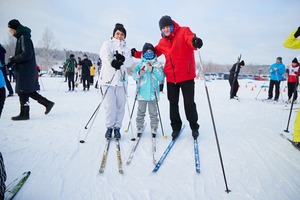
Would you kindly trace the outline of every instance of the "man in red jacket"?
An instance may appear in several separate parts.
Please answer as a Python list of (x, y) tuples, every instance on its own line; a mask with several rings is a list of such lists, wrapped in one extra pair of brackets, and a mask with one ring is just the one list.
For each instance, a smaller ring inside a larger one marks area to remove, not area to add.
[[(199, 129), (197, 109), (194, 99), (195, 90), (194, 86), (195, 84), (194, 79), (196, 76), (196, 72), (194, 54), (194, 50), (201, 48), (203, 44), (201, 39), (195, 36), (188, 27), (182, 27), (172, 20), (170, 16), (163, 16), (159, 22), (159, 29), (160, 27), (162, 37), (155, 49), (157, 56), (164, 54), (166, 62), (164, 68), (167, 81), (167, 88), (168, 98), (170, 105), (170, 115), (171, 125), (173, 130), (172, 135), (173, 139), (177, 138), (181, 130), (182, 122), (180, 117), (178, 104), (179, 100), (179, 93), (181, 88), (183, 96), (185, 113), (190, 125), (194, 139), (196, 139), (199, 135), (198, 129)], [(132, 49), (132, 55), (135, 57), (141, 57), (141, 52), (138, 52), (134, 49)]]

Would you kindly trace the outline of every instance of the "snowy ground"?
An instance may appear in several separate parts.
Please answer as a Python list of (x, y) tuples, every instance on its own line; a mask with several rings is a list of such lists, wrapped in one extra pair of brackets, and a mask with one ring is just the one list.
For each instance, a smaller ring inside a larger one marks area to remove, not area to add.
[[(131, 137), (131, 132), (123, 133), (121, 141), (124, 175), (118, 173), (117, 166), (116, 147), (112, 142), (104, 174), (98, 174), (101, 159), (105, 144), (104, 108), (102, 107), (92, 127), (85, 130), (84, 126), (101, 100), (100, 92), (93, 87), (87, 94), (83, 92), (80, 84), (77, 93), (65, 93), (67, 87), (62, 78), (43, 77), (42, 80), (45, 90), (40, 93), (55, 102), (55, 106), (49, 115), (45, 116), (43, 107), (32, 100), (31, 104), (30, 121), (13, 122), (10, 118), (19, 113), (18, 97), (7, 98), (0, 122), (0, 150), (4, 156), (8, 178), (7, 184), (24, 172), (29, 170), (33, 173), (15, 199), (26, 200), (64, 200), (129, 199), (163, 199), (242, 200), (294, 200), (299, 199), (300, 189), (300, 152), (278, 135), (286, 128), (289, 111), (285, 109), (283, 103), (274, 104), (262, 102), (255, 99), (260, 87), (265, 82), (258, 82), (242, 79), (239, 94), (241, 101), (229, 100), (228, 95), (229, 87), (227, 81), (219, 81), (207, 82), (223, 157), (228, 184), (231, 193), (225, 193), (225, 186), (220, 164), (203, 81), (196, 80), (196, 100), (200, 126), (199, 146), (201, 165), (201, 174), (196, 174), (195, 170), (193, 148), (193, 141), (190, 130), (183, 111), (182, 99), (180, 103), (182, 119), (187, 126), (175, 145), (159, 171), (155, 175), (151, 172), (154, 167), (151, 156), (151, 138), (148, 125), (130, 165), (125, 164), (132, 144)], [(157, 138), (157, 151), (156, 158), (158, 159), (170, 141), (171, 128), (169, 124), (168, 109), (168, 101), (165, 93), (161, 95), (160, 108), (165, 132), (169, 139), (163, 139), (160, 134)], [(133, 103), (135, 88), (134, 82), (130, 78), (129, 91), (129, 98), (130, 110)], [(126, 111), (123, 123), (123, 131), (127, 128), (129, 117)], [(296, 111), (293, 112), (289, 128), (292, 132)], [(257, 99), (263, 99), (267, 97), (267, 93), (262, 90)], [(78, 141), (84, 139), (87, 133), (86, 143), (82, 144)], [(286, 92), (282, 92), (286, 101)]]

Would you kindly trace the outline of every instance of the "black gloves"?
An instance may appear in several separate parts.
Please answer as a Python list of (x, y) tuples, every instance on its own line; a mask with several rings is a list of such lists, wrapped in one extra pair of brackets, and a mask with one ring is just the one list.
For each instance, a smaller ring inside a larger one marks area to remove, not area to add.
[(137, 51), (134, 47), (133, 49), (132, 47), (131, 52), (132, 57), (134, 57), (134, 56)]
[(201, 48), (203, 45), (203, 43), (201, 39), (195, 36), (194, 36), (192, 40), (192, 45), (196, 48)]
[(121, 54), (120, 55), (117, 51), (116, 54), (114, 54), (116, 60), (120, 62), (124, 62), (125, 61), (125, 57)]
[(111, 66), (117, 70), (119, 70), (123, 64), (124, 60), (125, 62), (125, 57), (117, 52), (115, 53), (117, 54), (114, 54), (115, 59), (113, 61), (112, 59)]
[(294, 37), (296, 38), (300, 36), (300, 27), (297, 28), (299, 29), (295, 32)]
[(122, 67), (120, 66), (123, 65), (123, 62), (120, 62), (116, 60), (114, 60), (111, 62), (111, 66), (117, 70), (118, 70)]

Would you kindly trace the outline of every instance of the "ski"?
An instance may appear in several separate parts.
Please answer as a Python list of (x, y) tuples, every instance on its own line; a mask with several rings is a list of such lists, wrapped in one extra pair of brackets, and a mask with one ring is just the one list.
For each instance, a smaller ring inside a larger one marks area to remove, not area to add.
[(156, 158), (155, 160), (156, 146), (156, 139), (153, 135), (152, 137), (152, 152), (153, 164), (156, 165), (157, 163)]
[(118, 166), (119, 173), (122, 174), (124, 173), (122, 168), (122, 164), (121, 153), (119, 139), (117, 139), (116, 142), (117, 152)]
[(280, 133), (280, 136), (290, 142), (296, 149), (300, 151), (300, 148), (295, 144), (296, 143), (292, 141), (292, 140), (282, 133)]
[(29, 171), (27, 172), (25, 172), (19, 177), (10, 183), (7, 187), (5, 191), (4, 199), (7, 200), (11, 200), (15, 197), (18, 192), (22, 187), (30, 175), (32, 173)]
[[(135, 140), (135, 142), (130, 152), (130, 154), (127, 160), (126, 165), (129, 165), (133, 157), (134, 153), (135, 152), (141, 138), (141, 135), (138, 135)], [(144, 132), (146, 125), (145, 123), (142, 130), (142, 133), (141, 134)]]
[(102, 173), (103, 173), (105, 168), (107, 159), (108, 153), (110, 142), (112, 140), (108, 139), (107, 139), (105, 148), (103, 154), (101, 163), (99, 172)]
[(158, 162), (152, 172), (157, 172), (165, 159), (175, 143), (179, 136), (182, 132), (185, 127), (185, 125), (183, 125), (177, 138), (176, 139), (171, 141), (166, 149)]
[(195, 140), (194, 141), (194, 148), (195, 162), (196, 172), (199, 173), (200, 173), (200, 161), (199, 152), (198, 143), (197, 139)]

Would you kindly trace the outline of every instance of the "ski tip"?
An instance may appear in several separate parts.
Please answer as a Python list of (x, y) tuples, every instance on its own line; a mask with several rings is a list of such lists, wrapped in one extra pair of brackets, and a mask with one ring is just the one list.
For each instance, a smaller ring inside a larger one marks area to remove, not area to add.
[(124, 174), (124, 171), (123, 170), (119, 170), (120, 175), (121, 174)]
[(83, 140), (78, 141), (81, 143), (85, 143), (85, 141)]
[(132, 137), (131, 141), (135, 141), (137, 139), (133, 138)]
[(124, 132), (128, 132), (128, 130), (124, 130)]
[(169, 138), (165, 135), (162, 137), (165, 139)]

